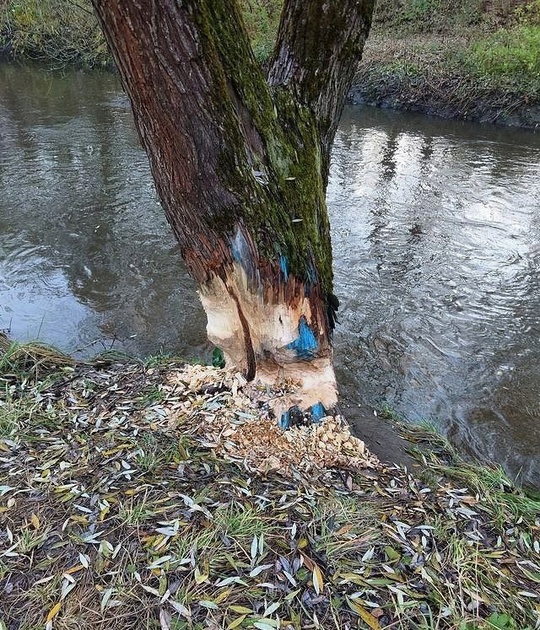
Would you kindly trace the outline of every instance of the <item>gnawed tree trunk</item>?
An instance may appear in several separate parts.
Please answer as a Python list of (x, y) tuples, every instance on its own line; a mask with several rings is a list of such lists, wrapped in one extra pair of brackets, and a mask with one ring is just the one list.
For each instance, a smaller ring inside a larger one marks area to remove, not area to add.
[(254, 57), (236, 0), (92, 0), (132, 103), (136, 125), (149, 158), (157, 190), (187, 266), (198, 283), (203, 305), (208, 317), (208, 338), (223, 350), (228, 363), (243, 371), (247, 378), (273, 383), (287, 377), (301, 382), (301, 393), (280, 403), (283, 424), (288, 423), (288, 407), (310, 408), (315, 419), (336, 404), (337, 392), (332, 363), (331, 335), (338, 303), (332, 292), (332, 256), (325, 198), (330, 151), (339, 117), (369, 30), (374, 0), (285, 0), (275, 50), (265, 74)]

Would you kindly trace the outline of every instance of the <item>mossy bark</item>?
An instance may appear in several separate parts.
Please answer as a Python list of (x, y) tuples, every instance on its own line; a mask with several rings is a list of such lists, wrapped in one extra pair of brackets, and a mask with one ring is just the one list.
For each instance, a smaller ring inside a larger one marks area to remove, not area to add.
[[(305, 373), (314, 372), (307, 380), (316, 385), (316, 373), (324, 374), (322, 380), (331, 382), (331, 333), (335, 318), (336, 300), (332, 293), (332, 256), (325, 198), (330, 151), (337, 124), (370, 24), (374, 0), (286, 0), (274, 52), (266, 76), (253, 54), (236, 0), (136, 0), (92, 0), (128, 93), (143, 146), (148, 154), (157, 190), (188, 267), (199, 284), (202, 300), (209, 318), (209, 337), (222, 347), (228, 359), (250, 378), (267, 375), (269, 381), (292, 374), (306, 385)], [(335, 384), (328, 386), (334, 393), (319, 397), (326, 406), (335, 402)]]

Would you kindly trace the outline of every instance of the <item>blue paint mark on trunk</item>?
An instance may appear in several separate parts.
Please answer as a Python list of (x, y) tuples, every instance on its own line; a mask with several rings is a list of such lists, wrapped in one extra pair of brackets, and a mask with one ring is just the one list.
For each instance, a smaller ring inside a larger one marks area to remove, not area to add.
[(241, 227), (238, 225), (234, 238), (231, 239), (231, 251), (233, 259), (241, 265), (251, 282), (255, 281), (257, 277), (257, 272), (254, 264), (252, 251)]
[(279, 261), (281, 271), (285, 282), (288, 280), (289, 273), (288, 270), (288, 264), (286, 259), (285, 256), (281, 255)]
[(314, 261), (313, 253), (311, 252), (306, 272), (306, 280), (304, 290), (306, 298), (310, 296), (311, 287), (317, 285), (319, 282), (319, 278), (317, 270)]
[(287, 345), (287, 348), (293, 350), (299, 358), (311, 358), (318, 347), (318, 343), (314, 333), (309, 326), (305, 317), (303, 316), (299, 319), (298, 330), (299, 336), (292, 342)]
[(326, 411), (322, 403), (318, 403), (314, 405), (313, 405), (311, 409), (311, 413), (313, 422), (319, 422), (323, 419), (322, 418), (326, 416)]
[(283, 413), (279, 421), (279, 425), (282, 429), (287, 430), (290, 426), (290, 413), (288, 412), (284, 412), (286, 413)]

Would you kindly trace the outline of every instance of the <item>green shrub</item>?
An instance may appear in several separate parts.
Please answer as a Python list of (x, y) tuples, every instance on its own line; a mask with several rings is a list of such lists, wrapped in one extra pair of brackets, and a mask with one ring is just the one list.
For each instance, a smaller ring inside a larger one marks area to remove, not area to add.
[(508, 77), (513, 76), (517, 78), (531, 80), (536, 82), (540, 81), (540, 26), (528, 25), (521, 25), (514, 28), (499, 31), (491, 36), (474, 44), (469, 51), (470, 62), (475, 70), (481, 74), (493, 77)]

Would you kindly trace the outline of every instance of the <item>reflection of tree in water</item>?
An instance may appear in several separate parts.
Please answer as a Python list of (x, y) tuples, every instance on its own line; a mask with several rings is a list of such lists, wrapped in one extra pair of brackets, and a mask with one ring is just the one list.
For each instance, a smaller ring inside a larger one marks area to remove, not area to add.
[[(355, 125), (348, 125), (346, 117), (340, 128), (339, 142), (340, 148), (334, 158), (334, 165), (342, 180), (352, 182), (363, 177), (368, 167), (370, 188), (363, 197), (360, 216), (351, 217), (352, 223), (360, 220), (369, 226), (364, 241), (356, 244), (364, 250), (368, 268), (373, 264), (376, 277), (365, 272), (365, 268), (358, 268), (359, 295), (364, 295), (359, 304), (361, 311), (348, 315), (347, 323), (362, 353), (361, 368), (383, 393), (383, 397), (395, 401), (399, 399), (402, 379), (414, 369), (410, 364), (409, 340), (401, 325), (399, 316), (394, 317), (394, 311), (399, 310), (407, 285), (416, 284), (410, 277), (417, 266), (417, 250), (423, 231), (417, 231), (417, 210), (415, 206), (398, 208), (393, 202), (395, 179), (399, 176), (400, 166), (397, 157), (402, 139), (407, 139), (406, 129), (396, 122), (379, 128), (358, 129)], [(343, 358), (339, 357), (341, 382), (348, 389), (354, 388), (354, 378), (348, 378), (348, 373), (360, 369), (358, 353), (350, 354), (346, 351)], [(372, 287), (377, 284), (382, 288), (377, 295), (373, 296)], [(351, 274), (350, 259), (342, 262)], [(366, 296), (362, 286), (362, 278), (367, 280)], [(410, 160), (419, 162), (420, 156), (410, 155)], [(347, 151), (340, 149), (345, 147), (353, 153), (353, 160)], [(356, 157), (359, 153), (363, 156), (359, 162)], [(395, 216), (404, 211), (407, 216)], [(387, 295), (391, 286), (393, 296)], [(336, 266), (341, 265), (338, 257)]]
[[(161, 345), (174, 346), (185, 351), (204, 340), (201, 311), (191, 282), (184, 271), (176, 248), (154, 195), (146, 159), (138, 144), (125, 103), (117, 106), (118, 90), (117, 82), (110, 76), (92, 75), (81, 91), (76, 74), (60, 77), (25, 70), (17, 82), (11, 78), (0, 102), (19, 132), (11, 140), (9, 168), (2, 167), (12, 184), (0, 207), (0, 217), (5, 234), (12, 233), (22, 242), (39, 245), (49, 269), (61, 269), (73, 294), (94, 311), (103, 313), (103, 326), (109, 337), (139, 334), (142, 338), (131, 346), (148, 352), (158, 350)], [(185, 339), (183, 329), (195, 340)], [(19, 97), (28, 87), (26, 99)]]
[(434, 146), (433, 137), (430, 135), (426, 135), (422, 137), (422, 142), (420, 152), (420, 157), (424, 173), (429, 170), (429, 166), (434, 153)]
[(397, 167), (396, 158), (396, 154), (398, 147), (399, 132), (393, 126), (387, 135), (387, 139), (384, 146), (380, 160), (381, 172), (381, 176), (383, 180), (391, 180), (396, 174)]
[[(431, 198), (430, 191), (422, 188), (423, 180), (421, 176), (427, 174), (431, 167), (430, 160), (434, 154), (433, 139), (430, 135), (410, 134), (404, 128), (392, 126), (381, 152), (377, 202), (372, 210), (374, 227), (369, 237), (373, 257), (378, 260), (377, 266), (378, 272), (394, 283), (416, 286), (422, 282), (424, 260), (429, 261), (433, 256), (433, 238), (438, 229), (437, 218), (426, 206)], [(412, 183), (407, 181), (406, 185), (408, 196), (402, 199), (395, 189), (400, 186), (399, 179), (407, 176), (411, 172), (419, 172)], [(406, 160), (398, 158), (398, 154), (406, 151)]]

